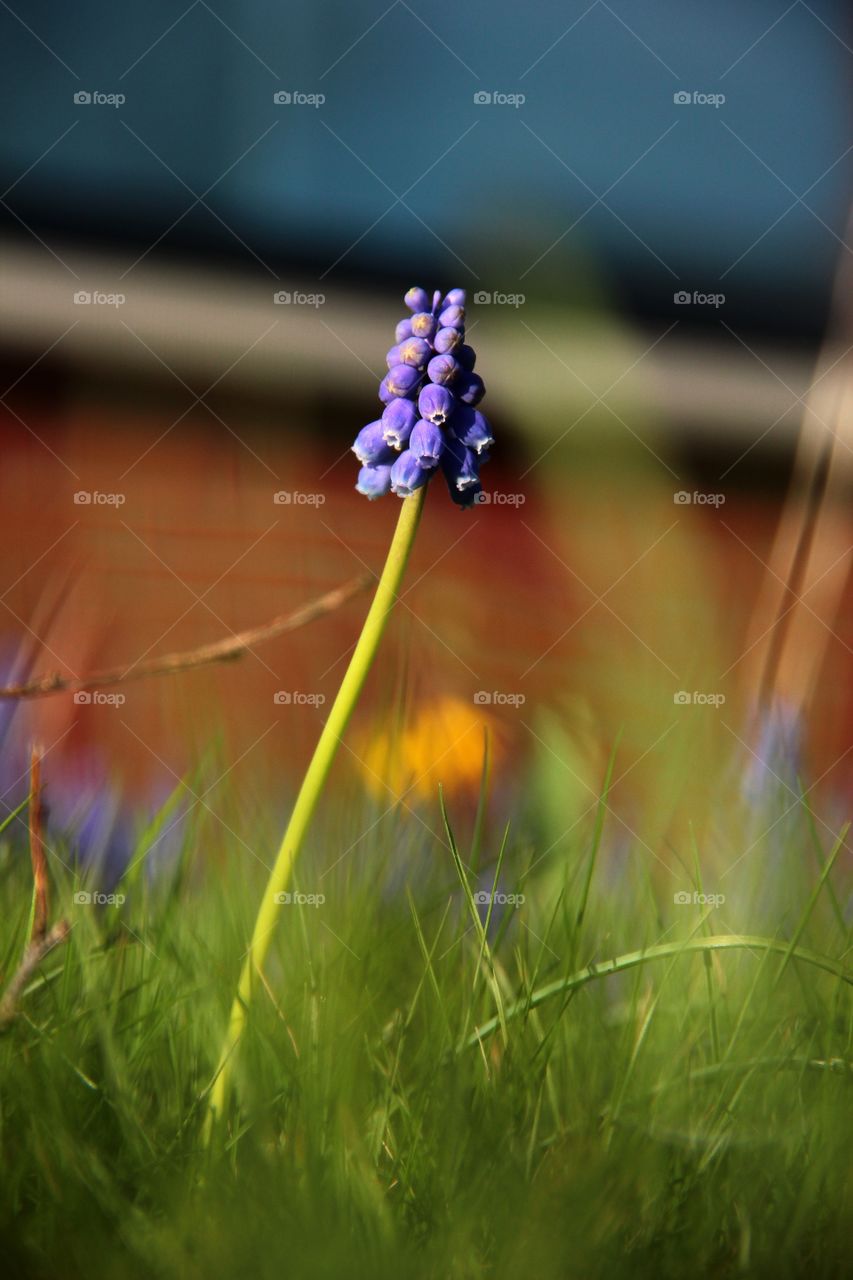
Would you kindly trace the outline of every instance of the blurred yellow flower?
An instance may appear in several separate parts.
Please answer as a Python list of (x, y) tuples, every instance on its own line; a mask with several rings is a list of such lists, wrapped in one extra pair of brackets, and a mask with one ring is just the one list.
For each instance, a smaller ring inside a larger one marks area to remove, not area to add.
[(476, 794), (481, 783), (486, 733), (488, 737), (492, 763), (503, 753), (499, 722), (484, 708), (450, 695), (443, 695), (420, 707), (410, 724), (394, 723), (364, 735), (355, 747), (368, 790), (379, 799), (389, 799), (391, 793), (398, 798), (423, 799), (435, 797), (440, 783), (448, 795)]

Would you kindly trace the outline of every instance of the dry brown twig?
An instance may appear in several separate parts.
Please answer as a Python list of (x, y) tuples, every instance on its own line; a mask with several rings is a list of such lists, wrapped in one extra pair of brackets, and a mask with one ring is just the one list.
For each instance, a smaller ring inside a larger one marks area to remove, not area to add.
[(9, 983), (0, 1002), (0, 1030), (10, 1023), (16, 1015), (20, 998), (24, 988), (41, 962), (54, 947), (65, 941), (71, 931), (68, 920), (61, 919), (45, 933), (41, 940), (29, 944), (18, 968)]
[(61, 919), (49, 929), (47, 925), (49, 910), (49, 883), (42, 831), (41, 748), (34, 746), (31, 753), (29, 816), (30, 847), (34, 885), (33, 911), (30, 935), (20, 964), (10, 980), (0, 1002), (0, 1030), (15, 1018), (22, 992), (35, 970), (50, 951), (68, 937), (70, 926), (67, 920)]
[(41, 942), (47, 931), (48, 905), (48, 887), (47, 866), (42, 835), (41, 763), (42, 755), (40, 747), (34, 745), (32, 749), (30, 771), (29, 820), (30, 843), (34, 888), (33, 916), (29, 946)]
[(280, 615), (264, 625), (235, 634), (231, 637), (190, 650), (168, 654), (129, 667), (121, 666), (102, 669), (77, 678), (64, 677), (58, 672), (47, 673), (24, 683), (0, 687), (0, 698), (15, 699), (45, 696), (62, 692), (75, 692), (139, 679), (153, 675), (172, 674), (217, 662), (237, 660), (259, 643), (297, 629), (339, 608), (350, 599), (366, 589), (374, 580), (371, 574), (363, 574), (286, 615)]

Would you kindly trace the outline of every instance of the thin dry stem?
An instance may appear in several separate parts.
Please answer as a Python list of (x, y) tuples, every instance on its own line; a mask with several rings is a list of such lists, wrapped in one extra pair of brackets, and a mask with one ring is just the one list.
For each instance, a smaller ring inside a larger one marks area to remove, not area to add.
[(32, 926), (29, 942), (30, 946), (39, 943), (46, 935), (49, 910), (49, 893), (47, 865), (42, 834), (41, 767), (42, 748), (34, 745), (31, 752), (29, 811), (29, 835), (34, 887)]
[(130, 666), (118, 666), (95, 671), (81, 677), (68, 678), (57, 672), (48, 673), (23, 683), (0, 687), (0, 698), (17, 699), (46, 696), (62, 692), (74, 692), (136, 680), (153, 675), (172, 674), (208, 664), (239, 659), (257, 644), (299, 628), (339, 608), (350, 599), (366, 589), (373, 580), (372, 575), (363, 574), (286, 615), (279, 615), (264, 625), (246, 630), (235, 635), (191, 650), (168, 654)]

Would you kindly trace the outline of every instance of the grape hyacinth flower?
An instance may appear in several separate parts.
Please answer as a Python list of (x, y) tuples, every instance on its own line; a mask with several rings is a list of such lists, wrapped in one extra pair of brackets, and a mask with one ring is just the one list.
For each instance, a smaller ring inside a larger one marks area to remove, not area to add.
[(388, 370), (379, 387), (382, 415), (359, 430), (352, 449), (361, 465), (355, 489), (370, 500), (392, 492), (403, 500), (396, 528), (369, 612), (299, 790), (261, 901), (251, 940), (245, 953), (214, 1080), (208, 1095), (203, 1139), (208, 1143), (225, 1115), (233, 1063), (278, 919), (308, 827), (317, 808), (327, 778), (376, 654), (398, 593), (415, 538), (429, 481), (441, 470), (455, 504), (469, 508), (481, 493), (479, 474), (493, 440), (488, 423), (476, 407), (486, 390), (480, 377), (473, 373), (475, 354), (464, 342), (465, 291), (454, 288), (444, 297), (415, 286), (404, 297), (412, 316), (398, 322), (386, 362)]
[(443, 296), (438, 290), (431, 296), (420, 286), (407, 291), (404, 300), (412, 315), (396, 324), (394, 344), (385, 356), (388, 372), (380, 384), (379, 397), (385, 407), (381, 419), (360, 430), (352, 448), (362, 466), (355, 489), (372, 500), (391, 492), (404, 499), (428, 483), (434, 471), (442, 470), (454, 502), (465, 509), (476, 502), (481, 492), (479, 473), (494, 439), (486, 418), (476, 408), (486, 392), (482, 378), (473, 371), (476, 357), (472, 348), (465, 343), (465, 291), (456, 287)]

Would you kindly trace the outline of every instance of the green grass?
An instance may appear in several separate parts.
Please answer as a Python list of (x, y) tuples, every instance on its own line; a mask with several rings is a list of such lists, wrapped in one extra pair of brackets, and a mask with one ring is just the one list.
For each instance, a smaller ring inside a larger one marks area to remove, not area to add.
[[(805, 807), (790, 816), (727, 878), (725, 907), (676, 906), (671, 881), (657, 882), (640, 846), (616, 864), (627, 836), (602, 803), (543, 864), (534, 865), (553, 837), (534, 812), (491, 816), (423, 810), (433, 835), (403, 809), (387, 815), (352, 852), (323, 874), (380, 813), (338, 792), (313, 831), (297, 880), (301, 891), (326, 895), (321, 906), (286, 906), (234, 1073), (239, 1102), (219, 1149), (206, 1154), (200, 1140), (203, 1105), (266, 872), (208, 816), (186, 826), (181, 860), (155, 878), (139, 862), (124, 888), (128, 901), (102, 911), (72, 902), (74, 887), (54, 855), (55, 900), (74, 923), (69, 942), (49, 956), (30, 982), (16, 1019), (0, 1037), (2, 1182), (0, 1241), (6, 1274), (24, 1277), (425, 1277), (791, 1277), (844, 1275), (851, 1231), (851, 990), (836, 841)], [(11, 825), (1, 840), (2, 972), (12, 974), (23, 950), (31, 890), (26, 847)], [(231, 800), (227, 823), (268, 860), (277, 838), (272, 824)], [(472, 894), (493, 885), (525, 897), (523, 905), (478, 910)], [(699, 889), (699, 849), (685, 851), (683, 889)], [(479, 844), (480, 878), (470, 879), (472, 843)]]

